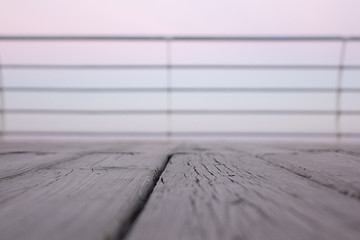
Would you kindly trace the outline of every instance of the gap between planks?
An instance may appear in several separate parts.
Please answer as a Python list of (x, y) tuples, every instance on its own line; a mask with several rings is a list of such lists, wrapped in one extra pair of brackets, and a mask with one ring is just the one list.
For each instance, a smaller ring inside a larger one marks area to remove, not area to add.
[(166, 161), (163, 168), (160, 169), (156, 174), (152, 185), (149, 189), (149, 191), (146, 195), (144, 199), (133, 211), (128, 220), (127, 224), (122, 226), (119, 230), (116, 235), (116, 240), (121, 240), (126, 239), (131, 229), (136, 221), (143, 210), (151, 195), (156, 186), (159, 181), (162, 174), (163, 173), (174, 154), (169, 154), (167, 157)]

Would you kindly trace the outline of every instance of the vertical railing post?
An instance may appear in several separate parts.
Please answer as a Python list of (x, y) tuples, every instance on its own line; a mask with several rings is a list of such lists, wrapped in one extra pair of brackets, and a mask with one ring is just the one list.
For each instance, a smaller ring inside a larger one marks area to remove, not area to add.
[(335, 121), (336, 127), (335, 125), (336, 137), (337, 141), (340, 142), (341, 140), (342, 135), (341, 126), (341, 115), (342, 111), (341, 106), (342, 83), (343, 79), (343, 75), (345, 59), (346, 49), (347, 40), (348, 39), (344, 38), (341, 41), (341, 47), (340, 52), (337, 78), (336, 99), (336, 103), (335, 107), (336, 112)]
[(5, 103), (4, 88), (3, 79), (2, 66), (1, 57), (0, 59), (0, 116), (1, 114), (0, 119), (1, 123), (0, 124), (0, 138), (3, 138), (5, 134)]
[(166, 95), (167, 101), (167, 112), (166, 110), (167, 116), (167, 128), (166, 135), (169, 139), (172, 135), (172, 80), (171, 76), (172, 72), (172, 64), (171, 47), (172, 39), (167, 37), (166, 42), (166, 89), (167, 97)]

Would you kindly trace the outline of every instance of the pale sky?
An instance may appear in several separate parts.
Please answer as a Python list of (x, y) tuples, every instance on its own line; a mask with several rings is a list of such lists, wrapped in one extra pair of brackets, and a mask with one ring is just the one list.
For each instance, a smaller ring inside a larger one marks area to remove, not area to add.
[(0, 12), (0, 32), (21, 34), (30, 33), (72, 33), (135, 34), (334, 34), (349, 35), (360, 34), (360, 1), (355, 0), (224, 0), (87, 0), (0, 0), (1, 5)]
[[(75, 0), (0, 0), (0, 34), (86, 34), (143, 35), (330, 35), (349, 36), (360, 35), (360, 0), (177, 0), (130, 0)], [(20, 43), (0, 42), (0, 58), (2, 63), (61, 64), (67, 63), (82, 64), (166, 64), (166, 44), (162, 42), (123, 42), (119, 43), (69, 42), (54, 42), (46, 44), (42, 42)], [(180, 64), (338, 64), (341, 46), (339, 42), (294, 43), (201, 43), (179, 43), (172, 44), (172, 63)], [(301, 88), (316, 87), (335, 88), (337, 83), (337, 70), (290, 71), (274, 70), (230, 70), (172, 70), (172, 87), (278, 87)], [(165, 70), (78, 71), (56, 70), (2, 70), (4, 87), (119, 87), (166, 87), (167, 75)], [(171, 96), (173, 109), (211, 109), (286, 110), (290, 109), (305, 110), (335, 110), (335, 93), (303, 94), (256, 93), (252, 94), (194, 93), (176, 93)], [(172, 117), (171, 129), (180, 132), (198, 131), (243, 132), (334, 132), (335, 120), (333, 116), (259, 116), (178, 115)], [(10, 92), (5, 95), (6, 109), (97, 109), (101, 110), (152, 109), (166, 110), (167, 93), (98, 94), (64, 93), (16, 93)], [(5, 118), (8, 131), (51, 131), (55, 129), (61, 131), (127, 131), (164, 132), (168, 128), (166, 115), (127, 116), (43, 115), (10, 114)], [(348, 43), (345, 64), (360, 65), (360, 42)], [(343, 94), (341, 103), (344, 110), (360, 110), (360, 98), (358, 93)], [(359, 116), (344, 116), (341, 121), (341, 130), (360, 133)], [(344, 71), (343, 87), (360, 88), (360, 71)]]

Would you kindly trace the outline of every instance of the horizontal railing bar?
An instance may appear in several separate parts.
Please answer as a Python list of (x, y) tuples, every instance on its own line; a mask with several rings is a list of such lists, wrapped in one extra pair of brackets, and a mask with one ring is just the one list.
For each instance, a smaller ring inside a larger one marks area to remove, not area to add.
[(105, 65), (89, 64), (3, 64), (0, 66), (4, 69), (70, 69), (68, 70), (75, 69), (128, 69), (165, 69), (169, 67), (166, 65), (161, 65), (147, 64), (145, 65), (141, 64), (129, 65), (109, 64)]
[[(138, 65), (136, 64), (132, 65), (106, 64), (108, 65), (85, 64), (2, 64), (1, 67), (3, 69), (57, 69), (61, 70), (63, 69), (67, 70), (76, 69), (76, 70), (81, 69), (122, 69), (169, 69), (167, 68), (176, 69), (296, 69), (328, 69), (335, 70), (339, 69), (340, 65), (254, 65), (232, 64), (224, 64), (220, 65), (210, 64), (178, 64), (166, 65), (142, 64)], [(340, 67), (343, 69), (360, 69), (360, 65), (345, 65)]]
[(6, 109), (1, 111), (0, 112), (0, 113), (11, 114), (55, 114), (76, 115), (135, 115), (160, 114), (167, 114), (170, 112), (166, 110), (63, 110), (41, 109)]
[(134, 136), (138, 137), (147, 136), (152, 137), (157, 136), (164, 137), (166, 136), (166, 132), (92, 132), (86, 131), (88, 132), (70, 131), (6, 131), (1, 134), (6, 135), (10, 135), (31, 136), (45, 136), (49, 135), (51, 136), (55, 135), (60, 136)]
[[(172, 132), (172, 136), (179, 137), (209, 137), (213, 136), (236, 137), (246, 136), (247, 137), (251, 136), (258, 137), (319, 137), (334, 137), (337, 135), (335, 133), (321, 132), (178, 132), (174, 131), (176, 132)], [(68, 131), (6, 131), (2, 134), (10, 136), (93, 136), (97, 137), (105, 136), (103, 137), (110, 136), (108, 137), (115, 136), (134, 136), (138, 137), (140, 136), (149, 137), (156, 136), (165, 137), (167, 132), (99, 132), (90, 132)], [(355, 138), (360, 137), (360, 133), (354, 133), (344, 132), (339, 134), (343, 137), (353, 137)]]
[(244, 115), (333, 115), (337, 114), (346, 115), (360, 115), (360, 111), (346, 110), (342, 111), (324, 110), (65, 110), (57, 109), (59, 110), (45, 109), (6, 109), (4, 110), (0, 110), (0, 113), (11, 114), (55, 114), (78, 115), (124, 115), (163, 114), (169, 114), (200, 115), (205, 115), (212, 114), (216, 115), (220, 114), (225, 115), (239, 114)]
[(252, 35), (242, 36), (228, 35), (218, 36), (214, 35), (202, 36), (176, 35), (172, 36), (156, 35), (84, 35), (0, 35), (0, 40), (3, 41), (125, 41), (129, 40), (134, 41), (200, 41), (360, 41), (360, 36), (336, 36), (332, 35), (314, 36), (308, 36), (302, 35), (294, 36), (278, 35), (260, 36)]
[(168, 37), (164, 36), (152, 35), (154, 36), (148, 35), (129, 36), (123, 35), (67, 35), (0, 35), (0, 40), (3, 41), (128, 41), (126, 40), (135, 41), (164, 41), (169, 39)]
[(360, 41), (360, 36), (304, 36), (175, 36), (170, 39), (176, 41)]
[[(133, 92), (139, 92), (160, 93), (167, 92), (170, 90), (167, 88), (73, 88), (51, 87), (6, 87), (4, 88), (0, 88), (0, 91), (9, 92), (50, 92), (73, 93), (100, 93)], [(325, 92), (327, 93), (338, 92), (338, 89), (334, 88), (235, 88), (183, 88), (177, 88), (175, 87), (170, 89), (173, 92), (211, 92), (285, 92), (318, 93)], [(342, 88), (340, 92), (360, 92), (360, 88)]]
[[(194, 137), (204, 137), (215, 136), (234, 137), (241, 136), (252, 137), (250, 136), (257, 137), (335, 137), (338, 135), (334, 133), (300, 132), (174, 132), (171, 134), (175, 137), (187, 137), (185, 136)], [(360, 137), (360, 133), (353, 133), (343, 132), (345, 133), (340, 133), (338, 134), (342, 137)]]

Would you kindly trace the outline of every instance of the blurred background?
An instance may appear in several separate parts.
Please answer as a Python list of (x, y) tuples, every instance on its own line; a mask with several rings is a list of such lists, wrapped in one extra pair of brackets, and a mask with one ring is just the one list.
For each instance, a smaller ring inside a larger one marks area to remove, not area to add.
[[(2, 89), (2, 132), (5, 137), (36, 136), (188, 136), (293, 137), (360, 138), (360, 28), (359, 1), (339, 0), (297, 1), (281, 0), (207, 1), (203, 0), (193, 1), (137, 1), (83, 0), (75, 1), (27, 1), (1, 0), (0, 17), (0, 74)], [(44, 36), (34, 40), (34, 36)]]

